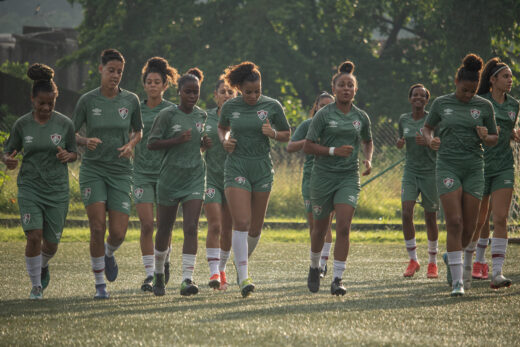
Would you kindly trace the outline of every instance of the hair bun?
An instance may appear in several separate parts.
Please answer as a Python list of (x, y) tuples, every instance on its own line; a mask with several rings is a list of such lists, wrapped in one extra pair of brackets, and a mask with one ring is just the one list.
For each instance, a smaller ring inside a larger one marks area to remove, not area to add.
[(354, 72), (355, 68), (355, 67), (354, 63), (348, 60), (344, 62), (338, 67), (338, 73), (347, 73), (349, 74)]
[(471, 71), (479, 71), (482, 69), (483, 63), (482, 59), (476, 55), (474, 54), (469, 54), (464, 57), (463, 61), (463, 65), (466, 70)]
[(157, 69), (165, 73), (166, 73), (168, 67), (168, 63), (167, 62), (164, 58), (158, 57), (153, 57), (149, 59), (148, 58), (147, 64), (149, 68), (152, 68)]
[(32, 80), (34, 81), (43, 80), (48, 81), (52, 80), (52, 79), (54, 75), (54, 70), (45, 64), (35, 63), (30, 66), (27, 72), (27, 76)]
[(203, 72), (198, 68), (196, 67), (192, 67), (194, 68), (190, 68), (187, 72), (187, 74), (190, 74), (196, 76), (199, 80), (199, 81), (201, 84), (204, 78)]

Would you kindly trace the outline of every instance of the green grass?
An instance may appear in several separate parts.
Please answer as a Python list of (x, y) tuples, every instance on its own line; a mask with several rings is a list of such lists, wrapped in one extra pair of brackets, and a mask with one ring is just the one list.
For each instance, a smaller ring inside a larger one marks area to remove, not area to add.
[[(406, 252), (402, 244), (356, 240), (352, 244), (344, 278), (348, 294), (342, 298), (329, 295), (330, 274), (326, 277), (318, 294), (310, 294), (306, 287), (309, 247), (302, 232), (266, 231), (250, 262), (250, 273), (258, 289), (250, 298), (242, 299), (234, 282), (227, 292), (213, 292), (205, 285), (209, 276), (202, 242), (199, 246), (195, 277), (201, 288), (200, 295), (184, 299), (179, 295), (180, 271), (180, 242), (175, 241), (172, 259), (173, 275), (164, 298), (142, 293), (138, 289), (144, 276), (138, 242), (126, 242), (117, 253), (120, 270), (118, 281), (108, 284), (111, 300), (100, 302), (93, 301), (94, 285), (90, 265), (88, 246), (85, 242), (63, 242), (51, 266), (51, 282), (41, 302), (32, 302), (27, 299), (30, 287), (23, 258), (24, 242), (0, 242), (0, 270), (4, 275), (0, 285), (0, 345), (32, 345), (36, 344), (69, 345), (306, 345), (517, 345), (520, 307), (520, 246), (510, 244), (504, 272), (514, 281), (513, 287), (496, 292), (489, 290), (489, 281), (474, 282), (474, 287), (463, 298), (449, 298), (449, 289), (444, 281), (445, 267), (440, 264), (440, 279), (430, 280), (425, 278), (426, 242), (419, 242), (418, 252), (424, 268), (412, 279), (403, 279), (402, 274), (407, 262)], [(288, 240), (304, 240), (295, 242), (272, 242), (280, 234), (289, 234)], [(235, 271), (230, 264), (227, 277), (233, 282)], [(353, 241), (359, 235), (367, 233), (353, 233)], [(387, 237), (392, 240), (398, 238), (390, 233)]]

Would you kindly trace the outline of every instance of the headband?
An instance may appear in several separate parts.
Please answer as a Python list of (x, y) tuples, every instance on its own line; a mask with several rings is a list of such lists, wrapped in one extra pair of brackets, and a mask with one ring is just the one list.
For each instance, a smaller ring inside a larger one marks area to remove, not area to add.
[(504, 65), (496, 70), (490, 77), (496, 76), (498, 73), (499, 72), (504, 69), (508, 68), (507, 64)]

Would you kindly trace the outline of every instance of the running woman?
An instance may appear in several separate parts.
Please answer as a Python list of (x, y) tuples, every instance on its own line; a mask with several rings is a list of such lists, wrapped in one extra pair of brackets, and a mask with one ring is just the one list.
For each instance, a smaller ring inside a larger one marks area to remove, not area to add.
[(204, 205), (204, 209), (208, 224), (208, 232), (206, 242), (206, 253), (210, 271), (210, 277), (209, 286), (214, 289), (225, 290), (228, 284), (226, 278), (226, 265), (229, 258), (231, 249), (232, 227), (232, 222), (228, 204), (227, 204), (224, 191), (224, 164), (227, 156), (227, 152), (223, 147), (219, 140), (218, 133), (218, 123), (223, 104), (228, 100), (236, 97), (236, 90), (227, 83), (222, 75), (218, 81), (214, 93), (214, 97), (218, 107), (207, 111), (208, 117), (205, 128), (205, 134), (211, 139), (212, 147), (205, 152), (206, 170), (206, 189)]
[(3, 161), (9, 170), (15, 169), (18, 164), (17, 153), (23, 153), (22, 164), (17, 178), (18, 194), (18, 202), (22, 225), (27, 240), (25, 251), (26, 266), (32, 285), (29, 299), (43, 299), (43, 291), (50, 282), (49, 261), (56, 253), (63, 230), (69, 203), (69, 183), (67, 163), (75, 161), (77, 157), (76, 144), (72, 121), (62, 114), (54, 111), (58, 90), (53, 80), (54, 72), (50, 67), (42, 64), (34, 64), (29, 67), (27, 74), (33, 82), (31, 97), (33, 111), (20, 117), (14, 124), (4, 150)]
[(320, 278), (319, 264), (325, 236), (329, 225), (329, 216), (332, 211), (336, 211), (336, 239), (334, 251), (333, 276), (331, 287), (331, 295), (346, 295), (346, 290), (342, 281), (342, 276), (345, 269), (350, 244), (349, 239), (350, 227), (357, 203), (360, 189), (358, 154), (361, 147), (365, 158), (363, 162), (365, 166), (364, 175), (370, 174), (373, 149), (370, 120), (367, 114), (353, 104), (357, 89), (357, 80), (353, 73), (355, 66), (351, 61), (345, 61), (339, 66), (338, 71), (332, 78), (332, 90), (336, 101), (320, 109), (311, 122), (304, 146), (305, 153), (316, 156), (311, 176), (311, 199), (314, 222), (313, 233), (311, 237), (310, 265), (307, 284), (310, 292), (319, 292)]
[(179, 204), (182, 204), (184, 241), (182, 252), (182, 280), (180, 290), (180, 294), (184, 296), (195, 295), (199, 290), (193, 279), (193, 273), (196, 259), (197, 247), (198, 224), (205, 192), (205, 173), (204, 162), (201, 152), (201, 147), (208, 149), (211, 145), (211, 141), (203, 135), (207, 114), (196, 105), (200, 95), (200, 86), (203, 79), (202, 71), (196, 68), (192, 68), (178, 80), (178, 91), (180, 98), (180, 103), (178, 107), (172, 106), (163, 109), (157, 116), (152, 126), (148, 141), (148, 150), (164, 150), (157, 187), (158, 228), (155, 240), (155, 264), (153, 286), (153, 291), (156, 296), (165, 295), (165, 269), (164, 265), (169, 251), (172, 230), (175, 221)]
[[(292, 137), (287, 146), (287, 152), (292, 153), (302, 150), (305, 142), (305, 138), (307, 134), (312, 118), (318, 110), (334, 101), (334, 97), (330, 94), (326, 92), (322, 92), (316, 99), (310, 112), (310, 117), (299, 125), (296, 129)], [(302, 188), (302, 195), (308, 222), (310, 235), (312, 234), (314, 223), (310, 198), (310, 180), (314, 159), (314, 155), (306, 155), (303, 169)], [(329, 226), (325, 238), (325, 242), (321, 252), (320, 265), (320, 277), (324, 277), (327, 272), (327, 262), (329, 257), (332, 244), (332, 235), (331, 228), (333, 213), (331, 213)]]
[[(493, 108), (489, 101), (476, 95), (483, 63), (481, 58), (474, 54), (468, 54), (464, 59), (456, 74), (455, 81), (456, 89), (454, 93), (439, 97), (434, 101), (427, 117), (423, 131), (426, 142), (433, 150), (437, 150), (436, 169), (437, 190), (446, 216), (447, 242), (447, 252), (442, 257), (448, 266), (447, 279), (452, 288), (451, 296), (464, 296), (464, 284), (467, 290), (471, 284), (471, 259), (469, 265), (469, 271), (463, 270), (463, 251), (470, 243), (475, 231), (478, 213), (484, 187), (484, 165), (482, 144), (489, 146), (495, 145), (498, 139)], [(432, 130), (442, 122), (439, 137), (434, 137)]]
[(407, 268), (404, 273), (404, 277), (412, 277), (420, 268), (416, 251), (415, 227), (413, 221), (415, 203), (420, 193), (424, 211), (428, 242), (429, 262), (427, 272), (427, 278), (438, 278), (438, 270), (436, 258), (438, 250), (438, 229), (436, 221), (439, 202), (435, 182), (435, 168), (436, 152), (427, 146), (422, 133), (427, 113), (424, 109), (430, 98), (430, 92), (421, 84), (414, 84), (409, 91), (409, 101), (412, 107), (412, 112), (404, 114), (399, 118), (399, 138), (396, 144), (397, 148), (402, 149), (406, 143), (406, 155), (401, 193), (402, 207), (402, 220), (405, 243), (410, 259)]
[(228, 101), (223, 105), (219, 122), (219, 138), (228, 154), (225, 164), (225, 193), (231, 213), (233, 226), (232, 245), (237, 273), (237, 280), (243, 297), (248, 297), (255, 287), (248, 275), (248, 258), (253, 252), (259, 241), (273, 181), (274, 170), (270, 155), (270, 139), (282, 142), (288, 142), (290, 135), (290, 128), (281, 104), (275, 99), (262, 95), (261, 75), (257, 65), (247, 61), (226, 69), (225, 78), (230, 86), (240, 91), (241, 95)]
[[(149, 151), (146, 146), (151, 127), (156, 117), (161, 110), (175, 104), (163, 99), (163, 94), (170, 85), (176, 85), (179, 76), (177, 70), (169, 65), (168, 61), (161, 57), (149, 58), (142, 70), (142, 81), (147, 98), (140, 103), (144, 127), (142, 141), (136, 146), (135, 151), (133, 185), (133, 197), (141, 225), (140, 243), (143, 263), (146, 277), (141, 286), (142, 291), (152, 292), (154, 265), (154, 249), (153, 242), (154, 220), (153, 204), (156, 203), (156, 186), (162, 159), (162, 151)], [(165, 284), (169, 279), (169, 256), (165, 262)]]
[[(136, 95), (119, 87), (125, 64), (124, 56), (116, 49), (106, 49), (101, 54), (101, 62), (98, 69), (101, 76), (101, 86), (81, 96), (76, 106), (74, 120), (77, 143), (87, 147), (80, 169), (80, 188), (87, 213), (91, 233), (90, 250), (92, 269), (94, 273), (96, 290), (95, 299), (106, 299), (110, 296), (107, 291), (104, 276), (111, 282), (116, 280), (118, 273), (118, 266), (113, 253), (121, 246), (126, 234), (131, 206), (132, 163), (130, 159), (134, 148), (142, 136), (142, 123), (139, 99)], [(108, 210), (108, 237), (105, 244), (104, 239), (106, 231), (106, 216)], [(82, 137), (79, 132), (84, 124), (86, 128), (86, 137)]]
[(483, 72), (480, 86), (477, 93), (491, 102), (493, 106), (499, 134), (497, 146), (491, 147), (484, 146), (484, 159), (485, 163), (484, 174), (485, 183), (484, 190), (477, 227), (477, 231), (470, 246), (477, 246), (475, 263), (473, 263), (472, 276), (477, 279), (488, 279), (488, 266), (484, 257), (489, 238), (489, 221), (492, 213), (494, 226), (493, 237), (491, 244), (492, 262), (492, 273), (491, 288), (497, 289), (503, 287), (509, 287), (512, 281), (502, 275), (502, 268), (505, 258), (508, 237), (507, 232), (507, 223), (508, 213), (512, 199), (514, 184), (514, 161), (512, 148), (510, 143), (512, 139), (519, 142), (520, 138), (514, 128), (517, 121), (519, 109), (519, 102), (509, 95), (512, 85), (512, 72), (508, 65), (494, 57), (486, 63)]

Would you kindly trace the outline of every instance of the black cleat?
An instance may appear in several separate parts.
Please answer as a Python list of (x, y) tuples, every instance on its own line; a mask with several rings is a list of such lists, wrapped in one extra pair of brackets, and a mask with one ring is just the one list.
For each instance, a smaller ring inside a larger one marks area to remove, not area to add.
[(153, 276), (148, 276), (144, 281), (141, 287), (141, 290), (145, 292), (153, 292)]
[(320, 278), (324, 278), (326, 276), (327, 272), (327, 264), (325, 264), (324, 268), (321, 268), (320, 266)]
[(50, 279), (49, 267), (48, 266), (44, 268), (41, 268), (41, 277), (42, 291), (46, 289), (49, 283)]
[(342, 280), (343, 279), (335, 277), (331, 285), (331, 294), (334, 295), (338, 296), (340, 295), (344, 296), (346, 293), (346, 289), (343, 284)]
[(164, 283), (165, 285), (168, 284), (170, 276), (170, 264), (169, 262), (165, 262), (164, 267), (164, 271), (165, 279)]
[(320, 283), (320, 272), (319, 268), (314, 268), (310, 267), (309, 269), (307, 287), (308, 285), (308, 289), (312, 292), (315, 293), (319, 291)]
[(153, 279), (153, 292), (155, 296), (164, 296), (165, 294), (165, 275), (163, 274), (159, 274), (155, 273)]
[(184, 296), (188, 296), (197, 294), (199, 290), (197, 285), (190, 279), (184, 279), (182, 283), (181, 284), (180, 294)]
[(111, 282), (115, 281), (118, 275), (118, 266), (116, 260), (114, 256), (110, 257), (106, 255), (104, 256), (105, 264), (105, 275), (108, 281)]

